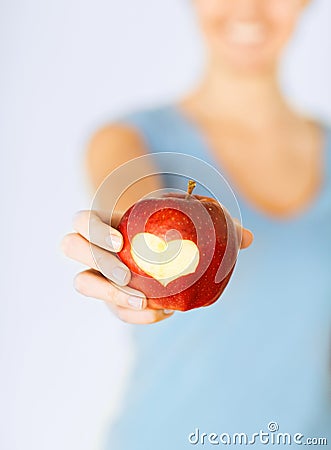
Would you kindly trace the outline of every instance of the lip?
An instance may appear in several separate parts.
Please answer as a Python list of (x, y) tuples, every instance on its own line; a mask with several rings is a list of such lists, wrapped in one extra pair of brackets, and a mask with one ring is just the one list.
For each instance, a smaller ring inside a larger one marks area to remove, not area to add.
[(225, 28), (225, 35), (228, 42), (232, 44), (244, 46), (254, 46), (261, 45), (265, 41), (266, 37), (266, 27), (259, 22), (250, 22), (236, 21), (228, 24)]

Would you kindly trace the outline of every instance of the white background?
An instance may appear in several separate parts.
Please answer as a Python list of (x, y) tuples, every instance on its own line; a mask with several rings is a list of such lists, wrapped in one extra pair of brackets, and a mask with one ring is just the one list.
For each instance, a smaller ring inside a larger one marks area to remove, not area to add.
[[(118, 401), (131, 361), (129, 327), (114, 319), (102, 303), (81, 297), (72, 290), (72, 279), (79, 266), (64, 259), (58, 249), (61, 235), (70, 229), (72, 212), (89, 206), (89, 199), (84, 181), (81, 159), (86, 141), (94, 129), (120, 112), (173, 98), (191, 85), (197, 76), (202, 60), (202, 51), (188, 0), (90, 0), (0, 0), (0, 74), (1, 228), (0, 341), (0, 448), (4, 450), (88, 450), (100, 448), (101, 438)], [(315, 0), (306, 15), (288, 52), (282, 77), (286, 91), (296, 104), (331, 121), (331, 98), (329, 81), (331, 77), (330, 36), (331, 4), (330, 0)]]

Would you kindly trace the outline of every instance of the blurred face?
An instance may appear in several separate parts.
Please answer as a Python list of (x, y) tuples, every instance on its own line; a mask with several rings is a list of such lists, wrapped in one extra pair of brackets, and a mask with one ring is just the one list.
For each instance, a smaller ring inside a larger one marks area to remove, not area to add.
[(194, 0), (197, 16), (208, 47), (214, 58), (218, 59), (234, 68), (246, 70), (261, 70), (275, 65), (281, 52), (291, 35), (302, 10), (308, 0)]

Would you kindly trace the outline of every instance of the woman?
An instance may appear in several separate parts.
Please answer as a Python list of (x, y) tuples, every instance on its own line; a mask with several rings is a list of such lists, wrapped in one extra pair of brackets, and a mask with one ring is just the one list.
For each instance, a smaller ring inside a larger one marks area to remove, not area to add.
[[(329, 339), (331, 286), (330, 275), (331, 244), (329, 237), (331, 180), (330, 135), (325, 126), (294, 111), (284, 99), (277, 81), (278, 60), (307, 2), (302, 0), (194, 0), (194, 6), (206, 44), (208, 59), (203, 77), (196, 89), (176, 104), (131, 114), (97, 132), (91, 142), (87, 157), (88, 173), (96, 189), (111, 171), (128, 160), (151, 152), (180, 151), (198, 156), (215, 165), (225, 174), (237, 196), (245, 225), (255, 233), (255, 240), (249, 251), (241, 253), (235, 275), (222, 300), (211, 307), (184, 314), (149, 308), (145, 297), (126, 294), (98, 273), (88, 243), (88, 211), (75, 216), (74, 226), (77, 232), (64, 238), (64, 250), (67, 255), (88, 265), (91, 269), (76, 276), (76, 287), (81, 294), (106, 300), (120, 319), (135, 324), (162, 322), (154, 326), (133, 327), (136, 350), (136, 363), (120, 415), (109, 434), (108, 448), (114, 450), (189, 448), (192, 444), (211, 445), (230, 443), (233, 433), (244, 433), (256, 447), (265, 445), (259, 436), (252, 437), (261, 430), (267, 432), (289, 433), (293, 445), (294, 433), (302, 433), (301, 444), (311, 437), (327, 437), (330, 428), (329, 367)], [(126, 285), (131, 277), (127, 268), (111, 255), (122, 247), (122, 236), (94, 214), (94, 224), (100, 230), (95, 244), (107, 250), (109, 278), (120, 286)], [(136, 195), (158, 188), (163, 182), (147, 181), (136, 190)], [(244, 229), (242, 247), (248, 247), (252, 241), (251, 233)], [(132, 196), (121, 203), (123, 210), (137, 199)], [(114, 238), (105, 242), (109, 232)]]

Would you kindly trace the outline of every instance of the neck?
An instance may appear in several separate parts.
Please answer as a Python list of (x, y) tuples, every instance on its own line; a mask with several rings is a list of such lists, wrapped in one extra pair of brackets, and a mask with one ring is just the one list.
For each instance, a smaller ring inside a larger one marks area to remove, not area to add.
[(210, 119), (215, 121), (225, 119), (244, 123), (248, 125), (257, 126), (264, 125), (267, 123), (272, 123), (290, 113), (290, 109), (285, 100), (279, 87), (278, 80), (277, 68), (273, 67), (259, 72), (241, 72), (225, 65), (216, 62), (211, 59), (201, 81), (192, 98), (199, 111), (199, 113)]

